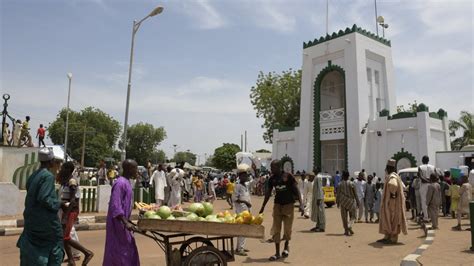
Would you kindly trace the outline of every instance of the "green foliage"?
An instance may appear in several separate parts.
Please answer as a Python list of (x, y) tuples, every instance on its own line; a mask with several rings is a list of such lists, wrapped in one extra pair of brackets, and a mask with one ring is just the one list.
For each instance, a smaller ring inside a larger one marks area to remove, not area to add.
[(257, 153), (271, 153), (271, 151), (264, 149), (260, 149), (255, 151)]
[[(162, 127), (155, 128), (152, 124), (145, 123), (140, 122), (129, 127), (127, 134), (127, 144), (126, 148), (127, 158), (136, 160), (139, 165), (145, 165), (148, 160), (153, 158), (153, 153), (157, 151), (156, 147), (166, 138), (166, 133), (164, 128)], [(120, 142), (118, 147), (123, 147), (122, 143)]]
[(210, 155), (212, 156), (209, 156), (206, 160), (205, 164), (203, 165), (207, 166), (214, 167), (214, 163), (213, 162), (214, 156)]
[[(69, 112), (69, 125), (68, 152), (75, 160), (80, 160), (82, 151), (82, 145), (84, 129), (88, 132), (86, 135), (85, 156), (84, 161), (86, 166), (95, 166), (99, 160), (108, 157), (112, 157), (114, 151), (113, 148), (117, 140), (120, 133), (120, 123), (112, 117), (99, 109), (88, 107), (78, 112), (71, 110)], [(64, 144), (66, 117), (66, 109), (62, 109), (58, 114), (56, 118), (49, 126), (47, 132), (54, 145), (60, 145)]]
[(185, 162), (187, 162), (192, 165), (195, 165), (197, 157), (196, 154), (190, 153), (192, 152), (178, 152), (174, 155), (173, 160), (174, 161), (178, 163)]
[(418, 108), (418, 104), (415, 99), (415, 101), (412, 103), (408, 103), (408, 107), (406, 109), (404, 105), (397, 106), (397, 113), (405, 113), (409, 112), (412, 113), (416, 113)]
[(151, 158), (152, 163), (157, 164), (161, 163), (165, 163), (166, 161), (166, 155), (164, 151), (162, 150), (155, 150), (152, 154), (150, 160)]
[(264, 120), (262, 127), (266, 130), (263, 136), (266, 143), (272, 143), (273, 130), (282, 127), (294, 127), (299, 125), (300, 112), (301, 82), (301, 70), (292, 70), (291, 67), (288, 71), (284, 71), (280, 74), (273, 72), (266, 74), (260, 72), (257, 79), (256, 85), (251, 88), (250, 98), (253, 106), (257, 112), (256, 116)]
[[(459, 150), (463, 147), (469, 145), (474, 145), (474, 114), (467, 111), (461, 111), (459, 121), (451, 120), (449, 123), (450, 136), (456, 138), (451, 142), (452, 150)], [(462, 131), (461, 136), (459, 137), (456, 137), (456, 134), (459, 130)]]
[(235, 158), (236, 153), (240, 152), (240, 146), (236, 144), (229, 143), (225, 143), (220, 147), (215, 149), (212, 161), (213, 166), (217, 168), (225, 171), (229, 171), (235, 168), (236, 166), (236, 156)]

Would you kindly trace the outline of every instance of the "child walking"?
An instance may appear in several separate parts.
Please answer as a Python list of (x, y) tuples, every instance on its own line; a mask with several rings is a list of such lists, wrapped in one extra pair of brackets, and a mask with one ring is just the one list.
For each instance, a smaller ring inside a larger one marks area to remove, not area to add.
[(373, 209), (376, 216), (375, 224), (376, 223), (378, 223), (380, 218), (380, 210), (382, 195), (382, 184), (381, 182), (377, 182), (376, 185), (375, 200), (374, 205), (374, 209)]

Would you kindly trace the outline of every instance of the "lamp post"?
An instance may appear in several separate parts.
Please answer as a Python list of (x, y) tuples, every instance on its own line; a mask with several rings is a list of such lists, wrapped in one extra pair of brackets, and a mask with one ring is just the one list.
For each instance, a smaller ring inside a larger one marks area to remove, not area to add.
[(67, 161), (67, 154), (68, 136), (69, 117), (69, 113), (70, 97), (71, 89), (72, 73), (68, 73), (67, 76), (69, 81), (68, 92), (67, 108), (66, 113), (66, 125), (65, 134), (64, 153), (64, 161)]
[(145, 17), (139, 21), (134, 20), (133, 23), (132, 33), (131, 46), (130, 58), (129, 67), (128, 81), (127, 92), (126, 104), (125, 117), (124, 125), (123, 142), (123, 149), (121, 155), (122, 161), (126, 159), (127, 132), (128, 128), (128, 118), (129, 110), (130, 94), (131, 88), (132, 68), (133, 62), (134, 46), (134, 42), (135, 36), (142, 22), (151, 17), (155, 16), (163, 12), (163, 7), (159, 6), (153, 10)]

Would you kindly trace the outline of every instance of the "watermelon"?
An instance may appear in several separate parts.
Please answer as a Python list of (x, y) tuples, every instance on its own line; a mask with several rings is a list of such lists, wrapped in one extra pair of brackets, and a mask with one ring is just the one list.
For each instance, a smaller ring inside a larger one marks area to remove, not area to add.
[(170, 216), (171, 216), (171, 209), (167, 206), (161, 206), (156, 212), (161, 218), (166, 219)]
[(163, 219), (159, 216), (160, 215), (154, 214), (149, 217), (147, 218), (152, 219)]
[(155, 212), (150, 210), (151, 211), (147, 211), (144, 213), (144, 217), (146, 218), (149, 218), (154, 215), (156, 215), (156, 213)]
[(189, 211), (196, 214), (201, 217), (205, 217), (205, 209), (203, 205), (204, 204), (198, 203), (193, 203), (189, 206), (188, 211)]
[(208, 202), (205, 202), (201, 205), (203, 205), (205, 211), (203, 216), (211, 215), (213, 212), (213, 207), (212, 203)]
[(193, 213), (189, 214), (186, 218), (191, 221), (196, 221), (198, 218), (197, 214)]

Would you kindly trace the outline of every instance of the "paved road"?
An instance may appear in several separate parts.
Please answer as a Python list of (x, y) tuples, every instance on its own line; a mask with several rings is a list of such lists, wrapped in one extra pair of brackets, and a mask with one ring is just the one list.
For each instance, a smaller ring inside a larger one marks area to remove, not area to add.
[[(310, 220), (299, 217), (295, 219), (291, 244), (290, 258), (275, 264), (311, 265), (400, 265), (400, 261), (407, 255), (413, 252), (423, 241), (423, 232), (409, 222), (409, 235), (400, 237), (401, 244), (390, 246), (384, 246), (374, 242), (382, 236), (378, 234), (378, 225), (361, 223), (354, 226), (355, 235), (351, 237), (344, 236), (339, 210), (334, 207), (326, 209), (327, 221), (327, 228), (325, 233), (313, 233), (307, 230), (314, 226)], [(251, 250), (248, 257), (237, 257), (233, 265), (253, 264), (258, 265), (268, 263), (268, 257), (274, 254), (274, 244), (266, 243), (258, 239), (247, 239), (246, 247)], [(142, 265), (164, 265), (164, 254), (153, 241), (138, 234), (136, 238)], [(83, 231), (79, 232), (81, 243), (96, 253), (90, 265), (101, 265), (103, 257), (105, 231)], [(0, 237), (0, 250), (2, 250), (1, 265), (18, 265), (19, 252), (15, 245), (18, 236)], [(458, 256), (445, 261), (455, 265), (474, 261), (474, 257), (466, 252), (462, 252), (466, 248), (459, 248), (459, 241), (450, 241), (450, 250)], [(269, 202), (265, 214), (264, 225), (268, 236), (271, 226), (271, 215), (272, 203)], [(253, 202), (254, 206), (253, 211), (257, 212), (261, 205), (262, 198), (254, 197)], [(438, 262), (437, 251), (428, 249), (425, 253), (436, 259), (429, 264)], [(222, 210), (228, 207), (224, 201), (220, 200), (215, 203), (216, 210)], [(469, 233), (461, 232), (455, 235), (468, 242)], [(446, 220), (441, 223), (442, 230), (452, 224), (455, 220)], [(435, 245), (440, 245), (439, 250), (443, 250), (443, 245), (435, 238)], [(442, 239), (452, 238), (451, 233)]]

